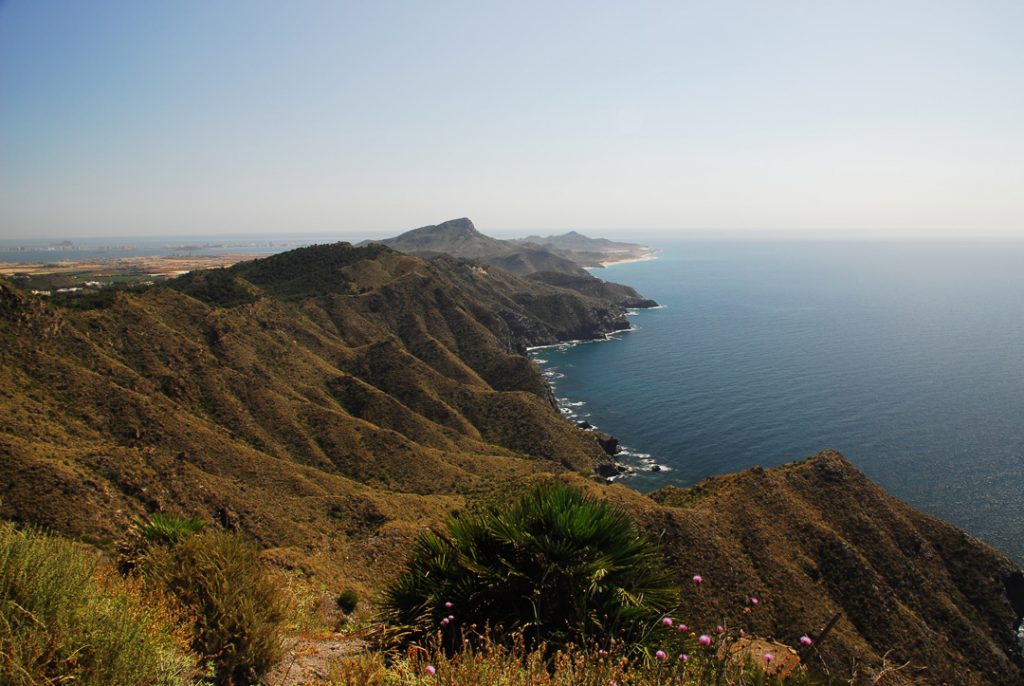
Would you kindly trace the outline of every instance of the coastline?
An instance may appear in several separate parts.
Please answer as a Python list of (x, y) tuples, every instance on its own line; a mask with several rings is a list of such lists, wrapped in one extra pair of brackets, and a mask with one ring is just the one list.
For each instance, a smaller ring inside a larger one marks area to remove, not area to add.
[[(585, 344), (621, 340), (618, 336), (608, 335), (604, 338), (564, 342), (556, 344), (534, 347), (527, 350), (528, 357), (541, 369), (542, 376), (556, 402), (558, 411), (567, 422), (590, 431), (605, 433), (586, 408), (587, 401), (573, 398), (559, 394), (557, 382), (566, 375), (548, 359), (541, 357), (545, 349), (554, 349), (560, 352)], [(618, 442), (618, 436), (605, 434), (616, 441), (618, 451), (610, 455), (617, 470), (615, 474), (601, 474), (606, 483), (626, 480), (643, 472), (661, 473), (673, 471), (671, 467), (656, 460), (652, 454), (641, 451), (627, 444)], [(641, 327), (632, 326), (622, 332), (637, 331)]]
[[(631, 322), (629, 328), (605, 333), (601, 336), (589, 339), (573, 340), (527, 347), (525, 352), (531, 361), (538, 366), (563, 418), (577, 427), (584, 423), (587, 430), (600, 431), (600, 427), (590, 421), (592, 415), (584, 409), (586, 401), (558, 395), (557, 380), (565, 377), (565, 373), (554, 367), (548, 366), (552, 362), (541, 357), (543, 351), (565, 351), (580, 345), (622, 340), (619, 334), (634, 332), (642, 328)], [(673, 470), (669, 465), (660, 463), (649, 453), (643, 452), (618, 442), (618, 451), (611, 456), (618, 472), (614, 474), (604, 475), (606, 483), (627, 479), (641, 472), (668, 472)], [(610, 260), (600, 266), (651, 261), (656, 260), (657, 249), (653, 249), (645, 256), (624, 258), (620, 260)], [(649, 309), (663, 309), (666, 305), (659, 304), (650, 308), (630, 308), (625, 312), (629, 318)], [(586, 267), (591, 270), (597, 267)]]
[(647, 254), (640, 256), (635, 256), (602, 260), (594, 267), (590, 267), (590, 269), (597, 268), (603, 268), (621, 264), (641, 262), (649, 261), (657, 259), (657, 253), (661, 251), (651, 248)]

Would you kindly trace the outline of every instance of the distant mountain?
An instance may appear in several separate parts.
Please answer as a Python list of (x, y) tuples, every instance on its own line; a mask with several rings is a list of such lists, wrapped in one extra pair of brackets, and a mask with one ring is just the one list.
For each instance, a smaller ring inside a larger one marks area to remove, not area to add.
[(578, 250), (593, 250), (639, 248), (647, 247), (640, 244), (618, 242), (603, 238), (591, 238), (576, 231), (570, 231), (564, 234), (547, 236), (531, 235), (514, 241), (524, 243), (533, 243), (544, 246), (550, 246), (561, 249)]
[(537, 246), (522, 246), (513, 241), (492, 238), (480, 233), (469, 219), (461, 218), (408, 231), (393, 238), (373, 241), (366, 241), (361, 244), (378, 243), (407, 254), (428, 257), (445, 254), (463, 258), (479, 260), (485, 263), (500, 267), (517, 275), (525, 275), (540, 271), (553, 271), (570, 274), (584, 275), (586, 271), (570, 260)]
[[(630, 307), (648, 307), (656, 305), (654, 301), (644, 298), (630, 287), (606, 282), (595, 277), (583, 268), (584, 264), (595, 263), (595, 254), (583, 255), (526, 242), (496, 239), (480, 233), (469, 219), (462, 218), (412, 230), (390, 239), (366, 241), (358, 245), (380, 244), (404, 253), (427, 258), (444, 254), (478, 261), (484, 265), (496, 267), (517, 275), (575, 290), (590, 297), (598, 298), (613, 306)], [(603, 245), (619, 254), (620, 247), (629, 245), (592, 239), (574, 233), (589, 245)], [(582, 262), (574, 261), (573, 254), (581, 258)], [(649, 252), (644, 246), (631, 246)]]
[(401, 252), (423, 256), (433, 256), (439, 254), (448, 254), (462, 258), (479, 259), (492, 255), (511, 253), (516, 249), (506, 241), (489, 237), (479, 232), (468, 218), (461, 218), (447, 221), (437, 225), (427, 226), (405, 232), (393, 238), (374, 241), (367, 241), (361, 244), (379, 243)]
[(655, 252), (648, 247), (640, 244), (613, 241), (603, 238), (590, 238), (574, 230), (563, 234), (544, 237), (535, 235), (513, 241), (521, 245), (535, 246), (586, 267), (600, 267), (612, 262), (637, 259), (649, 256)]

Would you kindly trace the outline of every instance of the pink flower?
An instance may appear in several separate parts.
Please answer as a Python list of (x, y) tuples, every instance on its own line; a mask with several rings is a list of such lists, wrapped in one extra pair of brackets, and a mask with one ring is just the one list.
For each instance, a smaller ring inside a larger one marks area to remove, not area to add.
[(766, 662), (766, 663), (770, 663), (774, 658), (774, 655), (771, 653), (765, 653), (763, 657)]
[(608, 654), (606, 650), (602, 649), (601, 648), (598, 652), (599, 655), (601, 656), (605, 656)]
[(741, 638), (746, 636), (746, 634), (745, 630), (741, 628), (739, 631), (739, 635)]
[(759, 604), (759, 599), (755, 597), (751, 597), (750, 600), (751, 605), (755, 605), (755, 606)]
[(658, 650), (655, 654), (656, 659), (660, 661), (665, 661), (667, 657), (665, 652), (661, 650)]
[(428, 665), (426, 668), (426, 672), (431, 676), (435, 675), (436, 671), (436, 668), (432, 665)]
[(667, 627), (671, 627), (673, 624), (673, 620), (669, 617), (664, 617), (662, 620), (662, 624)]
[(678, 629), (680, 632), (684, 632), (688, 630), (688, 626), (685, 624), (682, 624), (682, 623), (678, 625)]
[(453, 615), (449, 615), (447, 618), (450, 622), (455, 620)]
[(443, 626), (445, 626), (449, 624), (450, 620), (447, 618), (443, 618), (440, 623)]
[(678, 658), (680, 661), (685, 663), (689, 661), (689, 656), (686, 654), (680, 654)]
[(808, 646), (812, 645), (813, 641), (809, 636), (805, 634), (805, 635), (801, 636), (799, 640), (800, 644), (804, 646)]
[(712, 642), (711, 637), (703, 633), (698, 639), (699, 644), (703, 646), (710, 646)]
[(693, 583), (698, 586), (703, 582), (703, 577), (700, 575), (694, 575), (692, 579)]
[(450, 609), (453, 607), (453, 603), (450, 601), (446, 601), (444, 605), (444, 606), (446, 609)]
[(719, 626), (716, 626), (715, 631), (716, 633), (721, 634), (725, 632), (725, 628), (721, 625), (717, 625)]

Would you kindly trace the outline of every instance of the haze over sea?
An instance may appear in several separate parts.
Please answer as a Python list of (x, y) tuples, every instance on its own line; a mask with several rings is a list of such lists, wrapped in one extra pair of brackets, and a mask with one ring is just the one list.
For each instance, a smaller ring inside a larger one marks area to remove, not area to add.
[(759, 465), (771, 467), (833, 447), (891, 493), (917, 507), (954, 523), (1024, 563), (1024, 240), (920, 240), (904, 241), (800, 241), (702, 240), (648, 243), (661, 249), (656, 260), (618, 265), (594, 272), (605, 279), (628, 284), (665, 306), (632, 317), (636, 329), (612, 341), (534, 350), (567, 411), (619, 437), (628, 450), (622, 461), (641, 465), (646, 455), (665, 470), (639, 473), (623, 482), (646, 492), (667, 484), (689, 485), (709, 476)]

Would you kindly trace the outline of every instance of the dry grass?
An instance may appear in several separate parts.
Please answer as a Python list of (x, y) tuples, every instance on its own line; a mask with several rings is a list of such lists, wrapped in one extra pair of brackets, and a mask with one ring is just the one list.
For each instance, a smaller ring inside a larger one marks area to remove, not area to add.
[(186, 652), (187, 636), (176, 622), (177, 618), (160, 598), (147, 594), (138, 583), (123, 579), (85, 548), (61, 539), (30, 531), (19, 531), (9, 524), (0, 523), (0, 682), (6, 686), (38, 686), (71, 682), (85, 686), (182, 686), (190, 682), (195, 662)]

